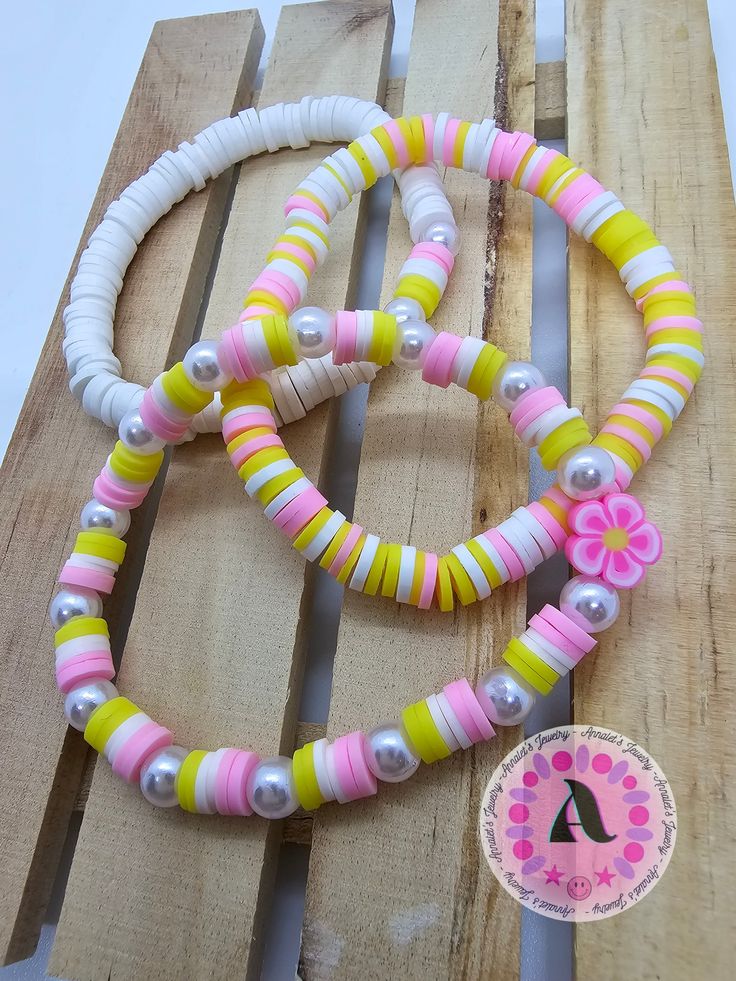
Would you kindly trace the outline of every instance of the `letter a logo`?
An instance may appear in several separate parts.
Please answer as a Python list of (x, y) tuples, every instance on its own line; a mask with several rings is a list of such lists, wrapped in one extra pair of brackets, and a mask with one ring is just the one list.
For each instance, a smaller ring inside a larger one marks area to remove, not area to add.
[[(591, 790), (583, 783), (573, 779), (566, 779), (565, 783), (569, 786), (570, 794), (562, 805), (552, 826), (549, 838), (550, 842), (567, 843), (573, 843), (578, 840), (572, 832), (572, 826), (579, 826), (590, 839), (598, 843), (606, 843), (615, 839), (617, 835), (609, 835), (605, 829), (595, 796)], [(579, 821), (572, 821), (568, 819), (567, 814), (571, 801), (574, 805)]]

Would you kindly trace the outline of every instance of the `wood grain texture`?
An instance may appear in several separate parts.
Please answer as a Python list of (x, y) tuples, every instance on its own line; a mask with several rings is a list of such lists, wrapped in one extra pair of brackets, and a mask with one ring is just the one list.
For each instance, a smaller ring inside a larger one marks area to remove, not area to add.
[[(34, 948), (86, 753), (80, 735), (66, 730), (53, 674), (53, 633), (44, 616), (58, 572), (76, 534), (78, 509), (89, 498), (92, 479), (112, 446), (112, 434), (101, 424), (87, 418), (68, 390), (65, 365), (61, 353), (61, 312), (68, 299), (67, 282), (3, 466), (0, 493), (0, 572), (9, 615), (0, 624), (0, 776), (0, 852), (3, 857), (0, 890), (0, 955), (5, 962), (27, 956)], [(245, 11), (158, 24), (154, 29), (79, 246), (78, 255), (108, 203), (164, 149), (176, 144), (247, 98), (258, 60), (263, 35), (256, 12)], [(228, 183), (226, 174), (218, 183), (179, 206), (149, 234), (134, 260), (117, 310), (115, 348), (129, 377), (148, 382), (180, 348), (196, 314)], [(138, 516), (129, 538), (129, 569), (136, 566), (145, 514)], [(109, 607), (115, 644), (120, 594), (135, 585), (124, 574), (117, 600)]]
[[(169, 469), (126, 646), (120, 688), (176, 733), (176, 740), (189, 747), (246, 746), (264, 755), (293, 751), (302, 662), (300, 623), (304, 562), (247, 498), (217, 435), (177, 449)], [(122, 786), (104, 762), (96, 767), (52, 958), (52, 973), (74, 979), (197, 978), (257, 977), (264, 915), (268, 906), (282, 826), (264, 821), (194, 816), (175, 809), (161, 813), (147, 805), (136, 788)], [(389, 3), (351, 2), (284, 7), (258, 103), (263, 106), (305, 95), (348, 91), (367, 99), (382, 98), (385, 56), (392, 23)], [(325, 148), (249, 161), (241, 170), (204, 321), (204, 336), (215, 335), (235, 320), (247, 288), (284, 225), (282, 204)], [(357, 205), (335, 223), (334, 253), (317, 275), (310, 298), (332, 310), (343, 306), (352, 288), (352, 259), (359, 214)], [(289, 428), (287, 446), (314, 479), (318, 476), (326, 423), (325, 411)]]
[[(651, 224), (696, 292), (704, 330), (706, 368), (696, 394), (632, 488), (664, 535), (664, 557), (626, 601), (618, 624), (602, 636), (599, 653), (575, 672), (575, 721), (610, 727), (642, 743), (661, 765), (672, 786), (679, 813), (678, 839), (671, 864), (655, 891), (637, 909), (576, 932), (577, 970), (580, 978), (724, 978), (732, 974), (732, 937), (736, 840), (734, 829), (734, 643), (733, 564), (736, 524), (731, 430), (736, 416), (733, 319), (736, 225), (718, 88), (705, 0), (672, 0), (668, 5), (570, 0), (567, 26), (568, 152)], [(612, 268), (593, 248), (575, 239), (570, 248), (571, 401), (582, 408), (591, 424), (598, 425), (642, 366), (645, 348), (641, 322)]]
[(541, 63), (536, 65), (535, 100), (535, 123), (534, 134), (539, 141), (565, 138), (566, 117), (565, 61)]
[[(377, 799), (351, 806), (326, 806), (315, 814), (303, 944), (302, 978), (308, 979), (487, 977), (490, 962), (498, 979), (518, 975), (519, 906), (499, 887), (480, 854), (477, 827), (481, 793), (494, 768), (517, 737), (513, 734), (420, 772), (405, 785), (381, 785)], [(371, 386), (355, 506), (355, 519), (386, 539), (444, 551), (527, 501), (527, 465), (503, 418), (493, 407), (480, 407), (466, 392), (432, 389), (411, 373), (386, 369)], [(497, 657), (506, 638), (525, 621), (525, 590), (511, 587), (485, 603), (453, 615), (416, 611), (382, 599), (346, 592), (337, 649), (328, 730), (330, 735), (396, 718), (403, 706), (466, 674), (472, 680)], [(444, 109), (474, 121), (494, 114), (503, 125), (530, 129), (534, 122), (534, 17), (531, 3), (472, 0), (450, 6), (440, 0), (425, 0), (417, 5), (403, 110), (406, 114)], [(455, 171), (447, 173), (447, 188), (465, 244), (442, 305), (432, 321), (436, 328), (490, 337), (519, 356), (528, 356), (531, 301), (531, 209), (528, 201)], [(411, 245), (397, 202), (391, 216), (384, 282), (388, 291)], [(457, 29), (459, 24), (473, 24), (472, 32)]]

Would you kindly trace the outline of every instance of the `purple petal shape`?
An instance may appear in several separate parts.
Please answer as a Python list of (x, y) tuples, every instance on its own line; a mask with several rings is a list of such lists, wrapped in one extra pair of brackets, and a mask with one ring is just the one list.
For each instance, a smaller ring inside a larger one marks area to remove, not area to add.
[(522, 867), (521, 871), (524, 876), (532, 875), (539, 871), (543, 867), (546, 862), (546, 858), (542, 855), (536, 855), (525, 862)]
[(623, 801), (628, 804), (640, 804), (645, 802), (650, 799), (650, 795), (647, 791), (639, 790), (632, 790), (623, 795)]
[(544, 779), (550, 778), (550, 768), (547, 760), (541, 753), (535, 753), (532, 759), (535, 768), (538, 774)]
[(608, 775), (608, 783), (611, 784), (617, 783), (627, 772), (629, 764), (627, 760), (621, 760), (611, 769)]
[(512, 788), (509, 792), (510, 797), (516, 800), (526, 803), (531, 803), (537, 800), (537, 795), (529, 788), (522, 787), (520, 788)]
[(627, 837), (635, 841), (646, 841), (651, 840), (654, 836), (652, 832), (646, 828), (640, 827), (634, 827), (627, 830)]
[(624, 859), (618, 856), (613, 858), (613, 863), (617, 870), (624, 878), (633, 879), (635, 874), (634, 870), (630, 864)]
[(531, 838), (533, 834), (533, 828), (525, 825), (519, 826), (511, 826), (506, 831), (506, 836), (511, 839), (524, 839)]
[(584, 773), (587, 769), (589, 764), (590, 756), (588, 748), (586, 744), (581, 744), (577, 749), (575, 756), (575, 760), (577, 769), (580, 773)]

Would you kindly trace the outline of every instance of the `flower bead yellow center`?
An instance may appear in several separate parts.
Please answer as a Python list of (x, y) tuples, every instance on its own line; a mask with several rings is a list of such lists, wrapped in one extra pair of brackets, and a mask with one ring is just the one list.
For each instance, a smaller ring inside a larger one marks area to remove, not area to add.
[(612, 528), (605, 532), (603, 538), (603, 543), (607, 550), (616, 552), (624, 550), (629, 545), (629, 536), (627, 531), (622, 528)]

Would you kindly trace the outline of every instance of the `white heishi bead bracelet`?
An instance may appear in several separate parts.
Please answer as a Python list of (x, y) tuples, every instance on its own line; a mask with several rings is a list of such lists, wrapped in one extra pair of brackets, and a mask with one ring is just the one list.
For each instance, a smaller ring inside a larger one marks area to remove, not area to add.
[[(350, 142), (391, 119), (377, 104), (351, 97), (335, 95), (317, 98), (306, 96), (298, 103), (281, 103), (259, 110), (249, 108), (214, 123), (174, 151), (166, 150), (143, 176), (132, 182), (108, 208), (82, 254), (63, 316), (65, 331), (63, 349), (70, 378), (70, 389), (88, 414), (116, 429), (126, 413), (140, 405), (146, 388), (123, 377), (121, 364), (113, 352), (114, 314), (126, 271), (143, 237), (157, 221), (192, 190), (199, 190), (229, 167), (249, 157), (287, 147), (302, 148), (313, 142)], [(274, 371), (270, 379), (280, 425), (302, 417), (316, 404), (374, 378), (378, 366), (365, 362), (334, 366), (331, 353)], [(460, 237), (435, 164), (408, 167), (394, 172), (413, 242), (421, 242), (427, 234), (448, 238), (452, 248)], [(323, 262), (328, 250), (325, 221), (308, 209), (291, 214), (289, 223), (302, 222), (301, 236), (317, 254), (317, 264)], [(199, 433), (221, 431), (219, 395), (206, 409), (196, 415), (180, 441), (190, 440)], [(346, 151), (342, 158), (348, 168), (357, 166)], [(300, 286), (301, 300), (306, 289), (306, 276)], [(295, 266), (290, 263), (290, 275), (293, 280)]]

